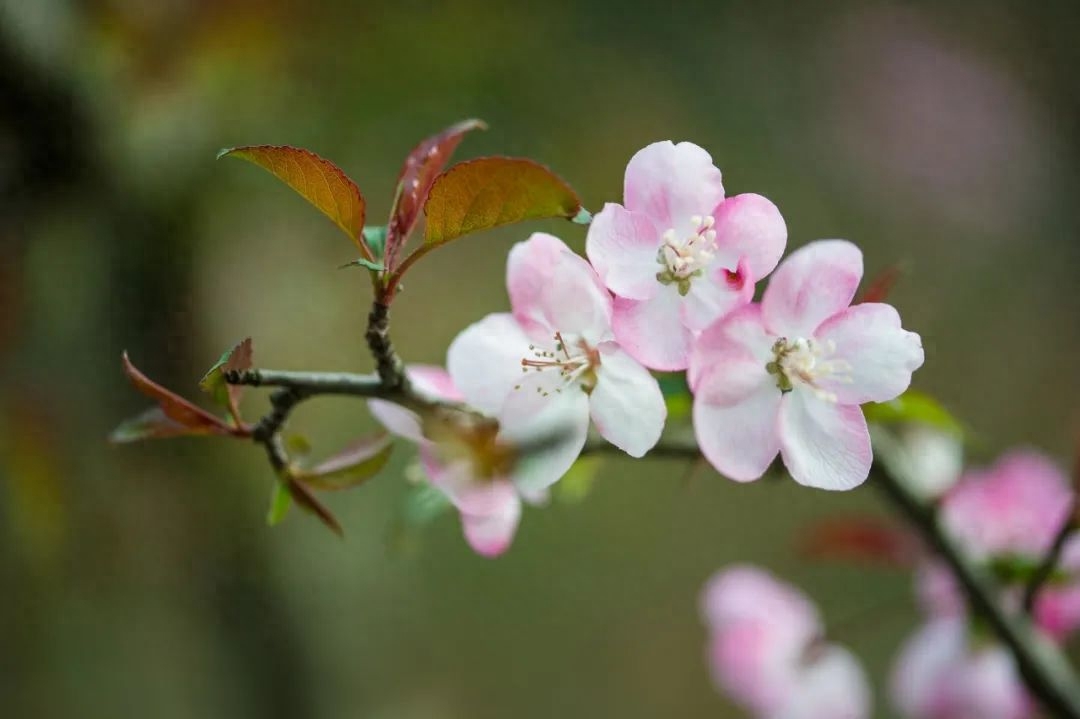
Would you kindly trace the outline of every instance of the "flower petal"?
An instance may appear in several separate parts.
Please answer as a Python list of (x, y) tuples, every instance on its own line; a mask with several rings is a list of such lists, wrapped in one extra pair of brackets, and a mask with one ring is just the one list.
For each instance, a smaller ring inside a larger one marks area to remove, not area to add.
[(570, 251), (560, 239), (545, 233), (534, 233), (525, 241), (516, 243), (509, 252), (507, 263), (507, 287), (514, 316), (528, 334), (546, 337), (553, 329), (548, 324), (544, 308), (545, 291), (555, 267), (563, 253)]
[(760, 304), (751, 304), (737, 309), (727, 316), (705, 329), (695, 342), (691, 353), (687, 377), (691, 388), (695, 388), (700, 378), (710, 369), (726, 360), (735, 347), (757, 360), (764, 369), (766, 364), (774, 359), (772, 348), (776, 338), (768, 333), (764, 327)]
[(871, 691), (865, 671), (855, 655), (845, 648), (835, 645), (826, 645), (811, 663), (802, 672), (790, 693), (790, 699), (785, 707), (771, 716), (777, 719), (865, 719), (871, 715)]
[(624, 205), (629, 211), (644, 213), (661, 232), (689, 224), (689, 219), (695, 215), (701, 216), (710, 214), (724, 199), (724, 190), (720, 171), (714, 166), (711, 156), (702, 148), (690, 142), (682, 142), (676, 145), (669, 141), (653, 143), (637, 152), (631, 159), (626, 169), (624, 185)]
[(809, 641), (821, 632), (821, 622), (817, 609), (803, 593), (791, 585), (776, 579), (770, 572), (749, 564), (738, 564), (727, 567), (713, 575), (707, 583), (701, 597), (701, 614), (711, 629), (718, 629), (730, 624), (753, 619), (768, 619), (789, 634), (797, 635), (801, 641)]
[(859, 406), (838, 404), (821, 399), (805, 388), (797, 387), (794, 391), (786, 393), (780, 409), (778, 426), (781, 452), (785, 465), (795, 480), (803, 485), (832, 490), (847, 490), (859, 485), (867, 478), (872, 462), (871, 444), (867, 424)]
[(693, 425), (698, 444), (704, 456), (722, 475), (737, 481), (752, 481), (762, 477), (781, 447), (776, 427), (782, 395), (774, 380), (761, 365), (746, 354), (732, 353), (726, 360), (704, 374), (699, 381), (693, 407)]
[(695, 280), (691, 283), (690, 290), (681, 305), (680, 317), (683, 324), (692, 331), (699, 332), (728, 314), (751, 301), (754, 290), (754, 281), (750, 275), (745, 260), (740, 260), (733, 280), (730, 271), (716, 262), (707, 276)]
[(507, 313), (495, 313), (468, 327), (455, 338), (448, 349), (447, 364), (453, 383), (461, 392), (468, 404), (486, 414), (495, 415), (500, 409), (513, 388), (522, 378), (522, 359), (531, 355), (528, 338), (514, 317)]
[(787, 227), (779, 211), (773, 203), (761, 195), (747, 193), (734, 196), (724, 200), (714, 212), (717, 248), (721, 255), (732, 255), (737, 261), (745, 259), (754, 282), (766, 277), (777, 266), (787, 243)]
[(609, 203), (594, 216), (589, 228), (586, 243), (586, 254), (604, 284), (617, 296), (637, 300), (644, 300), (652, 297), (661, 286), (655, 277), (661, 266), (657, 263), (657, 254), (661, 243), (660, 234), (646, 215), (629, 211), (617, 204)]
[(789, 255), (773, 274), (762, 300), (765, 324), (774, 334), (791, 338), (810, 337), (821, 323), (850, 304), (863, 273), (862, 252), (853, 244), (843, 240), (820, 240), (808, 244)]
[(601, 364), (597, 371), (597, 382), (590, 396), (590, 414), (599, 433), (607, 440), (633, 457), (641, 457), (658, 442), (665, 423), (667, 408), (657, 380), (640, 364), (612, 341), (599, 346)]
[(504, 480), (490, 483), (492, 505), (489, 511), (479, 514), (462, 511), (461, 516), (464, 536), (471, 547), (479, 554), (486, 557), (495, 557), (505, 552), (510, 546), (520, 520), (522, 507), (520, 498), (510, 482)]
[(861, 404), (867, 402), (883, 402), (896, 398), (910, 386), (912, 373), (924, 363), (924, 353), (919, 335), (902, 329), (899, 315), (892, 306), (878, 303), (863, 303), (845, 309), (825, 321), (815, 332), (816, 339), (835, 343), (835, 353), (828, 359), (844, 361), (850, 367), (849, 371), (822, 381), (821, 387), (835, 394), (839, 401), (845, 404)]
[[(392, 402), (374, 399), (368, 401), (369, 412), (391, 433), (417, 443), (425, 442), (419, 417), (412, 411)], [(448, 372), (439, 366), (416, 364), (407, 366), (407, 374), (415, 391), (434, 399), (453, 401), (462, 401), (463, 397), (455, 386)]]
[(500, 422), (499, 440), (517, 446), (519, 453), (511, 478), (521, 493), (532, 494), (553, 484), (567, 472), (581, 452), (587, 436), (589, 417), (589, 404), (587, 396), (578, 384), (572, 384), (557, 392), (552, 384), (554, 374), (548, 371), (523, 375), (518, 388), (510, 393), (499, 416)]
[(684, 326), (680, 318), (681, 299), (675, 287), (663, 286), (651, 299), (640, 301), (615, 298), (612, 323), (615, 339), (632, 357), (650, 369), (665, 371), (678, 371), (686, 368), (693, 337), (692, 332)]

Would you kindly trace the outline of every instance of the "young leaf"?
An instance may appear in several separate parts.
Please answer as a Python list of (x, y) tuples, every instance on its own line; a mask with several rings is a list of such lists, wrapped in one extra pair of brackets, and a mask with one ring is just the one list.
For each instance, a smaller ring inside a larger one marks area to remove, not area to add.
[(179, 427), (173, 427), (157, 420), (152, 413), (147, 412), (117, 428), (121, 439), (116, 441), (130, 441), (144, 437), (160, 437), (186, 435), (242, 435), (240, 428), (231, 427), (222, 420), (154, 382), (139, 371), (130, 361), (125, 351), (122, 355), (123, 370), (137, 390), (157, 402), (163, 416)]
[(882, 403), (871, 403), (864, 405), (864, 411), (867, 421), (871, 423), (886, 424), (909, 422), (924, 424), (958, 435), (963, 435), (963, 426), (939, 403), (929, 395), (915, 390), (909, 390), (895, 399)]
[(668, 412), (668, 420), (684, 419), (690, 416), (692, 408), (692, 397), (687, 382), (685, 373), (665, 373), (658, 376), (658, 381)]
[(325, 525), (339, 536), (344, 537), (343, 529), (329, 509), (318, 500), (310, 489), (301, 481), (291, 476), (283, 478), (287, 483), (288, 490), (293, 500), (297, 505), (313, 514)]
[(209, 394), (215, 402), (227, 408), (238, 426), (241, 422), (238, 404), (243, 393), (244, 387), (240, 385), (230, 385), (225, 380), (225, 374), (232, 371), (244, 371), (250, 369), (253, 365), (253, 355), (252, 342), (250, 338), (246, 338), (230, 350), (226, 351), (204, 376), (200, 382), (200, 388)]
[(902, 268), (898, 265), (892, 265), (881, 272), (873, 278), (856, 302), (861, 303), (883, 303), (902, 274)]
[(272, 527), (283, 521), (292, 505), (293, 501), (287, 484), (283, 482), (278, 481), (274, 483), (266, 519), (268, 525)]
[(600, 456), (593, 455), (578, 458), (560, 481), (552, 487), (553, 494), (561, 502), (571, 504), (579, 503), (588, 497), (592, 489), (603, 461)]
[(860, 561), (897, 568), (910, 568), (919, 555), (920, 546), (916, 537), (908, 531), (880, 520), (851, 516), (827, 519), (812, 527), (804, 538), (801, 548), (803, 554), (814, 559), (837, 559), (851, 561)]
[(425, 205), (426, 225), (425, 243), (429, 245), (440, 245), (467, 234), (525, 220), (555, 217), (573, 218), (578, 215), (581, 205), (578, 196), (564, 181), (545, 167), (529, 159), (500, 157), (487, 157), (461, 163), (451, 168), (436, 179)]
[(219, 151), (218, 158), (229, 156), (246, 160), (263, 168), (285, 183), (328, 217), (354, 241), (366, 257), (371, 251), (364, 242), (362, 234), (365, 216), (365, 201), (357, 185), (336, 165), (307, 150), (293, 147), (264, 145), (232, 148)]
[(192, 434), (191, 430), (169, 418), (160, 407), (156, 406), (148, 409), (142, 413), (121, 423), (109, 436), (109, 442), (116, 444), (127, 443), (148, 439), (167, 438)]
[(458, 123), (422, 141), (407, 156), (398, 178), (395, 203), (386, 237), (386, 265), (393, 268), (400, 249), (414, 228), (434, 182), (467, 132), (478, 129), (486, 131), (487, 125), (479, 119), (470, 119)]
[(339, 490), (353, 487), (375, 476), (385, 465), (391, 453), (392, 445), (388, 435), (382, 434), (376, 436), (362, 439), (311, 469), (297, 472), (296, 476), (311, 488), (321, 490)]

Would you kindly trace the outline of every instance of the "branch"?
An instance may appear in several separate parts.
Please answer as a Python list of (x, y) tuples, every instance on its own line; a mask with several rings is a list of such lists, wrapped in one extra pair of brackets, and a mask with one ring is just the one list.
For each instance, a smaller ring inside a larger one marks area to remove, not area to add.
[(1025, 612), (1030, 615), (1033, 610), (1038, 593), (1049, 580), (1060, 561), (1063, 550), (1068, 540), (1076, 529), (1076, 519), (1077, 513), (1080, 509), (1080, 497), (1074, 496), (1069, 515), (1056, 535), (1050, 548), (1031, 578), (1025, 590), (1023, 598), (1023, 607)]

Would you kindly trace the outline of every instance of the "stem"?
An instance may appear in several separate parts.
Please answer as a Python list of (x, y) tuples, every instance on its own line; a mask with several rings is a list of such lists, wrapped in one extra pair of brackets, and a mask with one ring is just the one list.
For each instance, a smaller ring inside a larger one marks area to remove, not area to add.
[(423, 244), (410, 253), (386, 280), (384, 290), (380, 301), (386, 304), (392, 302), (402, 278), (411, 266), (438, 245)]
[(1070, 509), (1070, 514), (1056, 535), (1050, 548), (1031, 578), (1025, 590), (1023, 598), (1023, 610), (1030, 615), (1033, 610), (1038, 593), (1051, 577), (1059, 562), (1066, 543), (1076, 529), (1076, 523), (1075, 519), (1078, 509), (1078, 499), (1074, 494), (1074, 499)]
[(397, 354), (389, 337), (389, 305), (378, 300), (373, 304), (368, 320), (368, 326), (365, 337), (369, 348), (375, 360), (377, 373), (384, 388), (389, 391), (405, 393), (409, 391), (404, 363)]

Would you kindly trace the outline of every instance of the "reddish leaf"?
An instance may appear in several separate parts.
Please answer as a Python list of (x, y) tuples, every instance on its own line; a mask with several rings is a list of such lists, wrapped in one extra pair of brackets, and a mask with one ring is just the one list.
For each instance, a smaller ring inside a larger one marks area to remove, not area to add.
[(251, 338), (246, 338), (221, 356), (217, 363), (209, 370), (200, 382), (200, 387), (209, 394), (217, 403), (226, 406), (237, 425), (242, 424), (238, 404), (244, 390), (244, 386), (228, 384), (225, 380), (225, 374), (234, 371), (239, 372), (251, 369), (253, 365), (253, 351)]
[(115, 444), (126, 443), (149, 439), (166, 438), (193, 434), (191, 429), (172, 420), (162, 411), (161, 407), (156, 406), (148, 409), (143, 413), (121, 423), (109, 436), (109, 441)]
[(856, 303), (873, 303), (884, 302), (887, 298), (893, 287), (900, 277), (902, 273), (902, 268), (898, 265), (892, 265), (881, 272), (872, 279)]
[(340, 536), (344, 536), (343, 529), (332, 513), (301, 480), (291, 477), (286, 478), (289, 491), (296, 504), (318, 517), (327, 527)]
[(572, 188), (547, 168), (529, 159), (500, 157), (487, 157), (461, 163), (451, 168), (436, 179), (425, 205), (426, 225), (425, 242), (430, 245), (439, 245), (467, 234), (529, 219), (556, 217), (574, 218), (581, 209), (580, 200)]
[(838, 559), (850, 561), (858, 561), (898, 568), (910, 568), (918, 555), (919, 547), (917, 539), (904, 529), (888, 525), (879, 520), (856, 517), (844, 517), (822, 521), (810, 529), (801, 550), (806, 556), (816, 559)]
[(218, 154), (218, 158), (230, 156), (246, 160), (265, 169), (285, 183), (328, 217), (354, 241), (368, 259), (374, 259), (362, 238), (365, 215), (365, 201), (357, 185), (336, 165), (307, 150), (286, 146), (274, 146), (264, 145), (225, 149)]
[(392, 449), (390, 438), (386, 433), (361, 439), (311, 469), (297, 472), (296, 476), (312, 488), (322, 490), (338, 490), (353, 487), (373, 477), (385, 466)]
[(398, 178), (395, 206), (387, 230), (384, 260), (384, 265), (392, 270), (396, 262), (397, 254), (413, 229), (434, 182), (467, 132), (477, 129), (486, 130), (488, 125), (477, 119), (470, 119), (458, 123), (424, 140), (413, 149), (407, 157)]
[(151, 380), (139, 371), (130, 361), (125, 351), (122, 356), (123, 370), (138, 391), (157, 402), (163, 416), (182, 428), (183, 433), (161, 423), (155, 423), (153, 415), (148, 412), (122, 426), (117, 431), (128, 426), (122, 436), (129, 437), (125, 441), (132, 441), (131, 433), (139, 421), (146, 430), (152, 433), (146, 436), (176, 436), (180, 434), (197, 435), (213, 434), (220, 435), (238, 435), (243, 433), (242, 429), (231, 427), (219, 418), (209, 413)]

